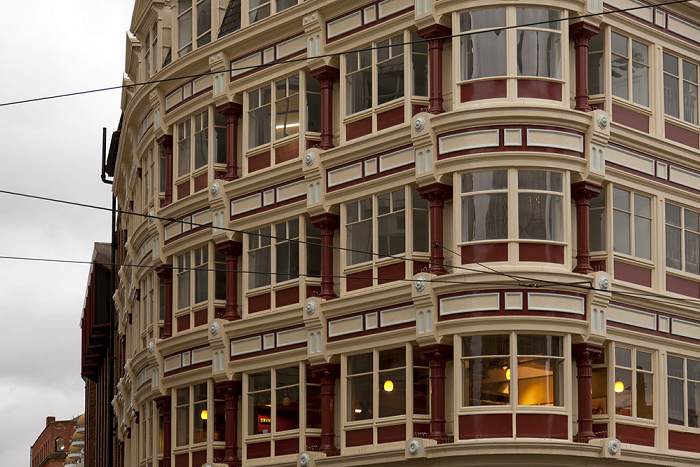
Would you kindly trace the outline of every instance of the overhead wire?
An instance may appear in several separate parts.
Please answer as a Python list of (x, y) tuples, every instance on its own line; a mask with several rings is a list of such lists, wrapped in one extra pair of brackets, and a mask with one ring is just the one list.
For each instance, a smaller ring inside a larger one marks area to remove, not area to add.
[[(386, 45), (365, 47), (349, 51), (321, 54), (310, 57), (292, 58), (275, 61), (259, 65), (244, 66), (214, 71), (207, 71), (196, 74), (176, 76), (139, 82), (73, 92), (5, 102), (0, 102), (0, 107), (22, 104), (107, 91), (135, 87), (180, 80), (196, 79), (204, 76), (218, 74), (224, 72), (230, 73), (234, 71), (261, 69), (277, 65), (301, 62), (305, 62), (310, 59), (329, 58), (360, 52), (384, 49), (401, 45), (407, 45), (429, 42), (425, 39), (408, 41)], [(440, 40), (503, 31), (511, 29), (536, 26), (545, 24), (565, 22), (599, 16), (603, 16), (615, 13), (625, 13), (638, 10), (687, 3), (693, 0), (673, 0), (666, 2), (604, 11), (550, 20), (486, 29), (480, 31), (449, 34), (433, 38), (432, 40)]]

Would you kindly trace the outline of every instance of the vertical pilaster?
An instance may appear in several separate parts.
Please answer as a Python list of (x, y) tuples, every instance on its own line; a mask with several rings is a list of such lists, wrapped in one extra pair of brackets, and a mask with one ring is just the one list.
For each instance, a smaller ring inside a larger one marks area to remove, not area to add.
[(238, 157), (237, 153), (238, 141), (238, 121), (243, 111), (242, 105), (236, 103), (230, 102), (217, 107), (216, 111), (225, 116), (226, 120), (226, 152), (227, 156), (226, 169), (226, 173), (223, 177), (227, 182), (238, 178)]
[(171, 452), (172, 448), (171, 435), (171, 395), (166, 395), (155, 399), (157, 407), (163, 411), (163, 430), (164, 434), (163, 447), (163, 467), (171, 467)]
[(315, 365), (310, 367), (311, 377), (321, 381), (321, 444), (319, 451), (326, 453), (327, 456), (335, 456), (340, 454), (334, 443), (335, 436), (334, 429), (335, 424), (334, 417), (334, 393), (335, 383), (339, 373), (339, 365), (330, 363)]
[(577, 367), (578, 395), (578, 432), (574, 437), (574, 441), (586, 443), (591, 439), (596, 437), (592, 429), (593, 418), (592, 413), (592, 362), (593, 358), (602, 354), (604, 347), (600, 345), (589, 343), (582, 343), (578, 344), (574, 344), (572, 348)]
[(588, 181), (583, 181), (572, 184), (572, 195), (576, 203), (577, 225), (577, 264), (573, 271), (582, 274), (587, 274), (594, 271), (590, 264), (590, 233), (589, 229), (590, 221), (590, 200), (600, 194), (602, 186)]
[(429, 57), (429, 105), (428, 112), (432, 114), (444, 113), (442, 91), (442, 60), (443, 44), (446, 38), (449, 38), (451, 34), (451, 29), (440, 24), (435, 24), (417, 31), (418, 35), (428, 41)]
[(311, 218), (312, 225), (321, 230), (322, 249), (321, 280), (321, 291), (319, 296), (327, 300), (332, 299), (337, 297), (334, 291), (333, 270), (333, 256), (334, 252), (333, 243), (334, 231), (339, 227), (339, 217), (331, 213), (325, 213)]
[(452, 355), (453, 350), (450, 345), (438, 344), (432, 344), (424, 346), (418, 348), (422, 359), (428, 359), (430, 368), (431, 400), (431, 419), (430, 423), (431, 427), (429, 438), (436, 440), (441, 444), (449, 441), (446, 431), (445, 403), (446, 395), (446, 388), (445, 384), (446, 378), (446, 362)]
[(167, 134), (160, 137), (157, 141), (158, 144), (164, 148), (166, 161), (165, 176), (166, 179), (165, 184), (165, 190), (164, 199), (161, 206), (162, 207), (166, 206), (172, 203), (173, 172), (173, 139), (172, 135), (167, 135)]
[(163, 265), (163, 266), (156, 268), (156, 274), (164, 280), (164, 327), (160, 337), (162, 340), (172, 336), (172, 315), (173, 317), (172, 308), (172, 265)]
[(215, 384), (215, 389), (218, 394), (223, 395), (225, 402), (225, 456), (222, 462), (231, 467), (239, 467), (242, 463), (238, 456), (238, 402), (241, 396), (242, 386), (240, 381), (226, 381)]
[(242, 251), (242, 242), (228, 241), (216, 245), (217, 251), (225, 255), (226, 259), (226, 309), (223, 318), (229, 321), (236, 320), (241, 318), (237, 311), (237, 304), (238, 300), (237, 293), (238, 259)]
[(320, 82), (321, 92), (321, 142), (319, 148), (325, 150), (333, 147), (333, 85), (339, 76), (339, 69), (327, 65), (311, 71), (310, 75)]
[(429, 200), (431, 256), (429, 272), (436, 275), (448, 274), (444, 264), (443, 235), (444, 231), (443, 222), (443, 216), (444, 202), (452, 197), (452, 187), (441, 183), (435, 183), (418, 189), (419, 195), (424, 199)]
[(575, 96), (575, 109), (586, 112), (592, 111), (588, 104), (589, 95), (588, 78), (588, 47), (590, 38), (594, 35), (600, 32), (600, 28), (584, 21), (570, 25), (570, 37), (574, 40), (575, 54), (576, 95)]

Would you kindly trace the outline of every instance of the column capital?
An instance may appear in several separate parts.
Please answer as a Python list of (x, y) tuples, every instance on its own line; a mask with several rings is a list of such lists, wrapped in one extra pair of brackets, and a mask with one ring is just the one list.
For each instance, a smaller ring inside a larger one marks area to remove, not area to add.
[(168, 264), (163, 265), (155, 268), (155, 271), (158, 277), (166, 279), (171, 278), (172, 278), (173, 270), (172, 265)]
[(445, 200), (453, 198), (453, 187), (445, 184), (436, 182), (419, 188), (418, 189), (419, 194), (422, 198), (427, 200), (431, 203), (438, 203), (441, 207)]
[(233, 102), (228, 102), (223, 104), (216, 107), (216, 111), (227, 117), (232, 116), (237, 118), (237, 117), (241, 116), (243, 112), (243, 108), (242, 104), (240, 104)]
[(236, 395), (240, 396), (242, 389), (242, 382), (235, 380), (227, 380), (223, 381), (214, 383), (214, 389), (216, 393), (226, 397), (227, 394), (231, 394), (235, 397)]
[(590, 38), (600, 32), (600, 28), (599, 27), (585, 21), (581, 21), (576, 23), (571, 24), (569, 28), (570, 35), (574, 41), (576, 45), (587, 45)]
[(216, 251), (227, 256), (233, 256), (238, 257), (242, 252), (243, 246), (241, 242), (230, 240), (229, 240), (216, 244)]
[(339, 376), (340, 372), (340, 365), (332, 363), (324, 363), (322, 364), (311, 365), (309, 369), (311, 376), (311, 378), (323, 381), (324, 379), (328, 380), (335, 379)]
[(572, 346), (572, 353), (577, 362), (581, 359), (591, 359), (601, 355), (605, 349), (605, 346), (587, 342), (582, 343), (574, 344)]
[(310, 219), (313, 226), (318, 228), (322, 230), (326, 230), (333, 231), (339, 227), (340, 223), (340, 218), (338, 215), (328, 212), (311, 217)]
[(156, 403), (157, 408), (162, 409), (169, 408), (170, 406), (171, 400), (171, 396), (169, 395), (163, 395), (165, 396), (160, 396), (154, 399), (155, 405)]
[(441, 24), (436, 23), (420, 29), (416, 33), (422, 38), (428, 40), (440, 39), (444, 40), (450, 38), (452, 31), (450, 27), (445, 26)]
[(340, 76), (340, 72), (338, 68), (333, 67), (329, 65), (324, 65), (309, 72), (311, 76), (319, 81), (319, 82), (328, 81), (331, 83), (335, 82)]
[(432, 363), (433, 361), (439, 364), (444, 364), (448, 359), (452, 357), (453, 351), (453, 345), (439, 344), (431, 344), (418, 347), (418, 350), (422, 359), (428, 360)]
[(172, 148), (173, 140), (173, 136), (169, 134), (165, 134), (156, 140), (157, 144), (161, 145), (162, 146), (168, 147), (168, 146)]
[(598, 196), (599, 196), (603, 187), (596, 183), (585, 180), (583, 181), (576, 182), (571, 185), (571, 189), (572, 195), (577, 202), (581, 199), (585, 199), (589, 200)]

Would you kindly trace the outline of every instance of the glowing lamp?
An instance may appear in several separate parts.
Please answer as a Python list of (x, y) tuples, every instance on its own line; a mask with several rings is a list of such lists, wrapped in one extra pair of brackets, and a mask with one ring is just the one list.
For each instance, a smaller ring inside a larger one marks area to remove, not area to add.
[(620, 393), (624, 391), (624, 383), (620, 381), (616, 381), (618, 382), (615, 382), (614, 389), (616, 393)]
[(511, 372), (510, 368), (507, 368), (505, 374), (506, 379), (509, 381), (510, 381), (511, 377)]
[(394, 383), (390, 380), (386, 380), (383, 386), (383, 387), (386, 392), (390, 392), (393, 391), (394, 387)]
[(202, 420), (207, 420), (208, 416), (208, 413), (206, 409), (204, 411), (203, 409), (200, 415), (200, 416)]

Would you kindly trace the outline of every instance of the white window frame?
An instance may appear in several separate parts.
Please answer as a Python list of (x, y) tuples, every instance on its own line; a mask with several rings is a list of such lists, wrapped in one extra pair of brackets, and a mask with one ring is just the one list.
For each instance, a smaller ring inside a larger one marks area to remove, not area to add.
[[(659, 393), (657, 386), (657, 352), (651, 350), (624, 344), (615, 344), (612, 354), (613, 383), (611, 385), (613, 412), (614, 416), (623, 419), (645, 420), (650, 422), (657, 419), (655, 413), (660, 402)], [(639, 373), (646, 375), (651, 375), (652, 393), (652, 404), (651, 417), (640, 416), (637, 410), (638, 406), (639, 388), (637, 382)], [(618, 408), (619, 400), (625, 395), (620, 395), (628, 389), (630, 393), (630, 414), (619, 413)], [(637, 362), (639, 352), (650, 355), (651, 370), (647, 370), (639, 368)], [(631, 359), (631, 364), (628, 368), (618, 361), (617, 349), (629, 351)], [(630, 378), (631, 384), (629, 387), (624, 387), (624, 383), (618, 374), (618, 369), (630, 372), (631, 376)], [(622, 383), (622, 391), (618, 391), (618, 383)]]
[[(647, 108), (651, 107), (651, 86), (653, 78), (651, 74), (652, 50), (649, 44), (637, 40), (626, 33), (610, 30), (609, 39), (610, 58), (609, 63), (610, 69), (609, 73), (611, 81), (611, 95), (615, 98), (620, 99)], [(635, 85), (634, 73), (628, 73), (625, 88), (625, 95), (616, 92), (615, 82), (614, 78), (613, 61), (617, 59), (621, 64), (623, 61), (628, 70), (646, 69), (646, 88), (644, 89)], [(626, 40), (627, 48), (625, 54), (621, 51), (613, 51), (613, 44), (614, 36), (619, 36)], [(646, 62), (641, 61), (634, 56), (634, 49), (641, 47), (645, 47), (647, 52)]]
[[(290, 0), (241, 0), (242, 10), (242, 15), (247, 26), (263, 20), (276, 14), (299, 4), (305, 0), (292, 0), (293, 4), (286, 6), (282, 5)], [(257, 12), (262, 13), (258, 19)], [(254, 14), (256, 18), (252, 18)]]
[[(613, 232), (613, 250), (615, 255), (623, 255), (644, 262), (650, 262), (654, 260), (655, 219), (654, 198), (643, 193), (631, 190), (623, 187), (613, 186), (611, 192), (611, 220), (610, 224)], [(616, 224), (616, 215), (624, 215), (628, 217), (629, 235), (629, 252), (625, 250), (618, 250), (618, 243), (615, 239), (615, 234), (620, 235), (619, 220)], [(616, 195), (621, 191), (627, 193), (628, 199), (629, 210), (624, 209), (615, 203)], [(640, 212), (639, 207), (642, 198), (649, 199), (650, 215), (647, 216)], [(645, 220), (649, 222), (649, 228), (648, 232), (639, 233), (637, 223), (638, 218), (640, 222)], [(642, 247), (637, 245), (638, 242), (642, 246), (642, 240), (649, 251), (649, 258), (646, 258), (640, 250)]]
[[(696, 419), (694, 427), (690, 422), (689, 417), (690, 400), (691, 396), (690, 391), (689, 384), (696, 386), (696, 392), (700, 386), (700, 376), (696, 379), (691, 379), (688, 369), (690, 361), (700, 366), (700, 359), (668, 354), (667, 357), (666, 374), (667, 404), (666, 417), (669, 428), (684, 428), (689, 430), (698, 431), (700, 428), (700, 421)], [(683, 423), (676, 423), (671, 421), (671, 404), (683, 404), (678, 410), (683, 419)], [(671, 374), (671, 366), (669, 362), (671, 358), (680, 360), (682, 365), (682, 374)], [(671, 385), (671, 380), (681, 385), (680, 394), (672, 394)], [(700, 411), (700, 406), (696, 406), (695, 411), (697, 416)], [(696, 397), (696, 403), (700, 402)]]
[[(689, 124), (697, 126), (699, 122), (698, 117), (699, 104), (698, 101), (698, 94), (699, 74), (700, 66), (696, 63), (681, 57), (670, 51), (665, 50), (662, 52), (663, 74), (664, 114), (668, 117), (674, 118)], [(675, 87), (675, 104), (678, 114), (676, 115), (669, 113), (669, 107), (668, 103), (672, 96), (667, 95), (672, 87)], [(675, 73), (667, 69), (667, 65), (674, 59), (676, 68)], [(686, 93), (687, 88), (694, 88), (695, 92), (695, 101), (692, 106), (692, 93)], [(671, 86), (671, 82), (675, 80), (675, 86)]]
[[(180, 58), (191, 52), (212, 42), (216, 39), (213, 25), (217, 24), (218, 16), (217, 0), (178, 0), (174, 13), (176, 17), (175, 21), (177, 29), (174, 42), (177, 46), (172, 55)], [(206, 15), (205, 8), (208, 4), (209, 28), (201, 32), (198, 30), (199, 24), (199, 18), (201, 14)], [(183, 44), (182, 34), (189, 32), (189, 41)], [(187, 6), (182, 2), (189, 3)], [(179, 7), (182, 3), (184, 8)]]

